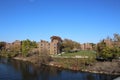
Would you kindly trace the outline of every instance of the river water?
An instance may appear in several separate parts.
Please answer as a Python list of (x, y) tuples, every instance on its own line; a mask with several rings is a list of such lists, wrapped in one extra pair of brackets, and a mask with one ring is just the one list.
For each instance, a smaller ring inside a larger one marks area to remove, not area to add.
[(118, 76), (109, 75), (101, 74), (88, 73), (84, 72), (80, 72), (68, 70), (59, 69), (54, 67), (42, 66), (39, 67), (32, 64), (28, 62), (25, 62), (11, 59), (1, 58), (0, 59), (0, 80), (112, 80)]

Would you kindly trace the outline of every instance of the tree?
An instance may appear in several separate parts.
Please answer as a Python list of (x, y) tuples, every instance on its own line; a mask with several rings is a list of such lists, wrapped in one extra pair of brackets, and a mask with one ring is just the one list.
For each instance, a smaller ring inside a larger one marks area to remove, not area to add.
[(105, 43), (103, 39), (101, 42), (97, 44), (97, 56), (101, 57), (105, 59), (112, 58), (113, 57), (112, 54), (112, 48), (109, 46), (107, 46), (106, 41)]
[(73, 48), (80, 49), (80, 43), (79, 43), (75, 41), (73, 41), (69, 39), (64, 39), (62, 45), (63, 51), (68, 52), (71, 50), (75, 49)]
[(6, 42), (0, 42), (0, 50), (5, 49)]
[(101, 55), (103, 58), (108, 58), (106, 59), (110, 58), (114, 58), (113, 57), (112, 49), (106, 46), (106, 47), (103, 48)]
[(112, 40), (120, 42), (120, 35), (115, 33), (114, 35), (114, 39)]
[(17, 40), (13, 42), (11, 48), (11, 52), (12, 52), (16, 54), (22, 53), (21, 52), (21, 41)]
[(102, 42), (98, 43), (97, 48), (97, 57), (98, 57), (105, 60), (111, 60), (113, 57), (112, 48), (106, 45), (107, 44), (103, 41), (105, 40), (101, 41)]
[(114, 35), (113, 42), (114, 40), (113, 49), (113, 53), (115, 54), (113, 54), (115, 57), (116, 58), (120, 57), (120, 35), (115, 33)]
[(49, 63), (52, 59), (49, 55), (48, 51), (45, 49), (43, 51), (39, 53), (39, 61), (43, 64)]
[(107, 59), (110, 58), (114, 59), (120, 57), (120, 35), (118, 34), (114, 34), (114, 38), (113, 39), (109, 38), (108, 40), (108, 38), (103, 40), (97, 44), (97, 56), (102, 57)]
[(105, 42), (103, 40), (97, 44), (97, 50), (98, 54), (102, 53), (102, 51), (106, 46)]
[(5, 49), (6, 43), (7, 42), (0, 42), (0, 54), (2, 54), (6, 53)]
[(97, 47), (95, 43), (90, 43), (91, 47), (92, 45), (92, 50), (96, 50)]
[(81, 47), (80, 43), (73, 41), (74, 45), (74, 48), (80, 49), (80, 45)]
[(34, 41), (30, 41), (28, 38), (27, 40), (23, 40), (22, 43), (22, 52), (23, 56), (26, 56), (30, 53), (31, 49), (36, 48), (37, 47), (37, 43)]

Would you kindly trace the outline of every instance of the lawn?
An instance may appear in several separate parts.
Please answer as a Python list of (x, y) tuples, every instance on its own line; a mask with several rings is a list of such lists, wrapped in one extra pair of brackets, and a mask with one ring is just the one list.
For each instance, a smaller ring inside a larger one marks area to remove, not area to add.
[(60, 55), (55, 55), (53, 56), (64, 57), (69, 57), (82, 56), (88, 56), (90, 59), (90, 57), (95, 58), (96, 54), (95, 51), (77, 51), (79, 52), (67, 53), (63, 53)]

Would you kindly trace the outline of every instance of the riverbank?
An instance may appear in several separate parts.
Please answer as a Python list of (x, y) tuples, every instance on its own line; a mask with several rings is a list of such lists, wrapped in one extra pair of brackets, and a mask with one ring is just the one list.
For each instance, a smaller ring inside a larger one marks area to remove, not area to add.
[(34, 64), (40, 65), (39, 64), (42, 62), (39, 62), (39, 58), (35, 56), (30, 56), (32, 57), (13, 57), (13, 59), (18, 60), (30, 62)]
[(114, 60), (111, 62), (98, 62), (94, 63), (94, 65), (87, 67), (87, 71), (88, 70), (91, 72), (99, 73), (106, 74), (119, 75), (120, 75), (120, 61), (116, 61), (116, 59), (114, 62)]
[(82, 80), (80, 79), (85, 80), (113, 80), (118, 77), (120, 76), (117, 75), (112, 75), (100, 74), (85, 72), (79, 71), (75, 71), (67, 69), (59, 68), (46, 65), (37, 66), (29, 62), (23, 61), (12, 59), (1, 57), (0, 60), (0, 80), (67, 80), (65, 79), (72, 80)]
[[(98, 67), (98, 69), (96, 66), (92, 66), (88, 67), (85, 68), (87, 69), (79, 69), (74, 67), (70, 67), (66, 68), (64, 66), (53, 64), (49, 63), (51, 64), (46, 64), (44, 65), (56, 67), (59, 68), (61, 68), (69, 70), (78, 71), (86, 72), (95, 73), (101, 74), (114, 75), (120, 75), (120, 71), (119, 67), (112, 68), (111, 66), (111, 68), (107, 68), (109, 66), (106, 66), (106, 68), (102, 68), (101, 67), (101, 66), (105, 66), (103, 65), (101, 64), (105, 64), (100, 62), (99, 65), (100, 65), (102, 65)], [(105, 62), (108, 64), (109, 64), (109, 62)], [(98, 63), (94, 64), (96, 65)], [(110, 64), (111, 64), (111, 63), (110, 62)]]
[(81, 71), (85, 72), (96, 73), (104, 74), (113, 75), (120, 75), (120, 61), (113, 61), (111, 62), (93, 62), (92, 64), (88, 65), (84, 65), (84, 64), (80, 66), (75, 66), (67, 67), (63, 66), (56, 62), (55, 64), (55, 62), (51, 62), (48, 64), (46, 65), (54, 66), (59, 68), (63, 68), (77, 71)]
[[(82, 63), (78, 65), (80, 66), (75, 66), (74, 62), (73, 64), (72, 62), (71, 66), (66, 66), (67, 64), (66, 63), (62, 63), (62, 64), (58, 61), (59, 62), (52, 60), (54, 61), (51, 61), (47, 63), (42, 63), (39, 58), (38, 56), (32, 56), (30, 57), (14, 57), (14, 59), (18, 60), (27, 61), (39, 66), (42, 65), (51, 66), (59, 68), (67, 69), (71, 70), (80, 71), (94, 73), (106, 74), (113, 75), (120, 75), (120, 61), (119, 60), (115, 61), (117, 60), (113, 60), (112, 62), (93, 62), (93, 63), (89, 65), (90, 64), (85, 65)], [(65, 62), (65, 60), (64, 58), (62, 62)]]

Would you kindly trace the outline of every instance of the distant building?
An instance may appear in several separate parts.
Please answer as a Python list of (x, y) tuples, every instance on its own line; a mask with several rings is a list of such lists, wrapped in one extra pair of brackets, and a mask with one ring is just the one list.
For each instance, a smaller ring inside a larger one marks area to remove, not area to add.
[(5, 48), (6, 51), (11, 51), (12, 43), (6, 43)]
[(92, 50), (93, 48), (91, 44), (89, 43), (83, 43), (85, 44), (81, 44), (81, 50)]
[(115, 43), (111, 40), (109, 39), (105, 39), (103, 40), (106, 45), (110, 47), (113, 47), (113, 43)]
[(20, 52), (21, 50), (21, 41), (17, 40), (12, 43), (6, 43), (5, 50), (8, 51), (15, 51)]
[(49, 43), (48, 41), (42, 40), (40, 41), (38, 47), (39, 45), (39, 52), (42, 53), (47, 52), (45, 53), (52, 54), (56, 54), (60, 53), (60, 48), (62, 40), (60, 37), (56, 36), (52, 36), (51, 38), (51, 42)]
[(18, 40), (17, 40), (13, 42), (12, 45), (15, 51), (16, 50), (17, 52), (21, 52), (22, 44), (22, 42)]
[(42, 40), (41, 40), (38, 46), (39, 46), (39, 51), (40, 53), (47, 52), (49, 55), (50, 53), (50, 43), (48, 41)]

